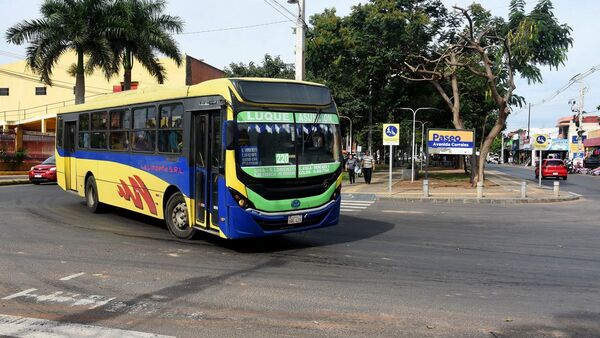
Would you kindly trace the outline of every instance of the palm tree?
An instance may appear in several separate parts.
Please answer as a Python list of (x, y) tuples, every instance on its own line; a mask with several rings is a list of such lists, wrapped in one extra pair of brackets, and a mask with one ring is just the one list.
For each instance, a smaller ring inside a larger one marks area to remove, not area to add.
[(116, 6), (122, 18), (120, 26), (122, 29), (120, 37), (112, 41), (114, 51), (123, 64), (124, 72), (124, 90), (129, 90), (131, 86), (131, 74), (134, 58), (138, 60), (143, 67), (162, 84), (166, 80), (165, 68), (158, 60), (156, 54), (161, 53), (175, 61), (179, 67), (182, 62), (182, 57), (176, 42), (170, 34), (182, 32), (184, 23), (180, 17), (163, 14), (166, 4), (165, 0), (118, 0)]
[(75, 103), (80, 104), (85, 102), (85, 72), (99, 67), (108, 79), (118, 72), (119, 68), (111, 48), (110, 39), (111, 34), (115, 34), (114, 23), (118, 21), (111, 7), (111, 2), (106, 0), (45, 0), (41, 7), (42, 19), (25, 20), (9, 28), (6, 33), (7, 42), (19, 45), (28, 42), (26, 61), (28, 66), (36, 73), (40, 75), (42, 82), (52, 86), (51, 78), (53, 70), (61, 56), (67, 51), (74, 51), (78, 57), (73, 69), (76, 77), (75, 92)]

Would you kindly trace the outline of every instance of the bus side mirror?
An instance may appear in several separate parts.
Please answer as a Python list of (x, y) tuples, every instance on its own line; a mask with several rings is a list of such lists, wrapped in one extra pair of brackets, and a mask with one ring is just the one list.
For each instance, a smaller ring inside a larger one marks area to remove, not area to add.
[(235, 144), (235, 135), (237, 127), (234, 121), (225, 121), (225, 130), (224, 141), (225, 149), (228, 150), (234, 150)]

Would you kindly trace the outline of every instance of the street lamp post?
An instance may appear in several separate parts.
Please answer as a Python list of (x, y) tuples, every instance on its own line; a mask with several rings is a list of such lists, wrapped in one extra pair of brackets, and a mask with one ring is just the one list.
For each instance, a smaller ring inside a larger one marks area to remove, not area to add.
[(439, 110), (439, 109), (431, 107), (421, 107), (415, 110), (411, 108), (401, 107), (403, 108), (399, 108), (399, 110), (404, 110), (411, 111), (413, 115), (412, 132), (412, 146), (411, 167), (411, 182), (414, 182), (414, 167), (415, 147), (415, 132), (416, 118), (416, 114), (421, 110)]
[[(339, 117), (342, 118), (348, 119), (350, 127), (349, 128), (349, 137), (350, 149), (350, 153), (352, 153), (352, 146), (353, 148), (352, 139), (352, 119), (351, 119), (347, 116), (340, 115)], [(348, 152), (348, 147), (346, 147), (346, 151)]]
[(296, 58), (295, 65), (295, 79), (302, 82), (305, 78), (305, 12), (305, 0), (286, 0), (290, 4), (298, 4), (299, 11), (296, 28), (296, 50), (295, 54)]
[(424, 126), (429, 123), (428, 121), (424, 122), (420, 121), (414, 121), (421, 124), (421, 136), (420, 159), (421, 159), (420, 164), (420, 170), (424, 169), (423, 168), (423, 161), (424, 137)]

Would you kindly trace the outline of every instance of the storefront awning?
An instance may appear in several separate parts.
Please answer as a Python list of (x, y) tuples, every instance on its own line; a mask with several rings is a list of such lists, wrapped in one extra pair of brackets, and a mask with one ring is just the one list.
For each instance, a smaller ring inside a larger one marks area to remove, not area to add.
[(600, 147), (600, 137), (596, 137), (594, 138), (588, 138), (584, 140), (583, 145), (586, 147)]

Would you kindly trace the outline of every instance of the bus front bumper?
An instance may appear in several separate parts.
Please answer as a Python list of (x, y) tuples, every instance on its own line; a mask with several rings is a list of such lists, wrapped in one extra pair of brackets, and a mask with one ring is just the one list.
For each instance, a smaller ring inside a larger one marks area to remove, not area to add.
[[(311, 209), (292, 211), (277, 213), (267, 213), (254, 210), (245, 210), (237, 206), (229, 206), (229, 227), (226, 234), (228, 238), (234, 239), (266, 236), (296, 232), (335, 225), (339, 220), (341, 196), (320, 207)], [(302, 215), (302, 222), (295, 224), (289, 224), (290, 216), (297, 216)]]

